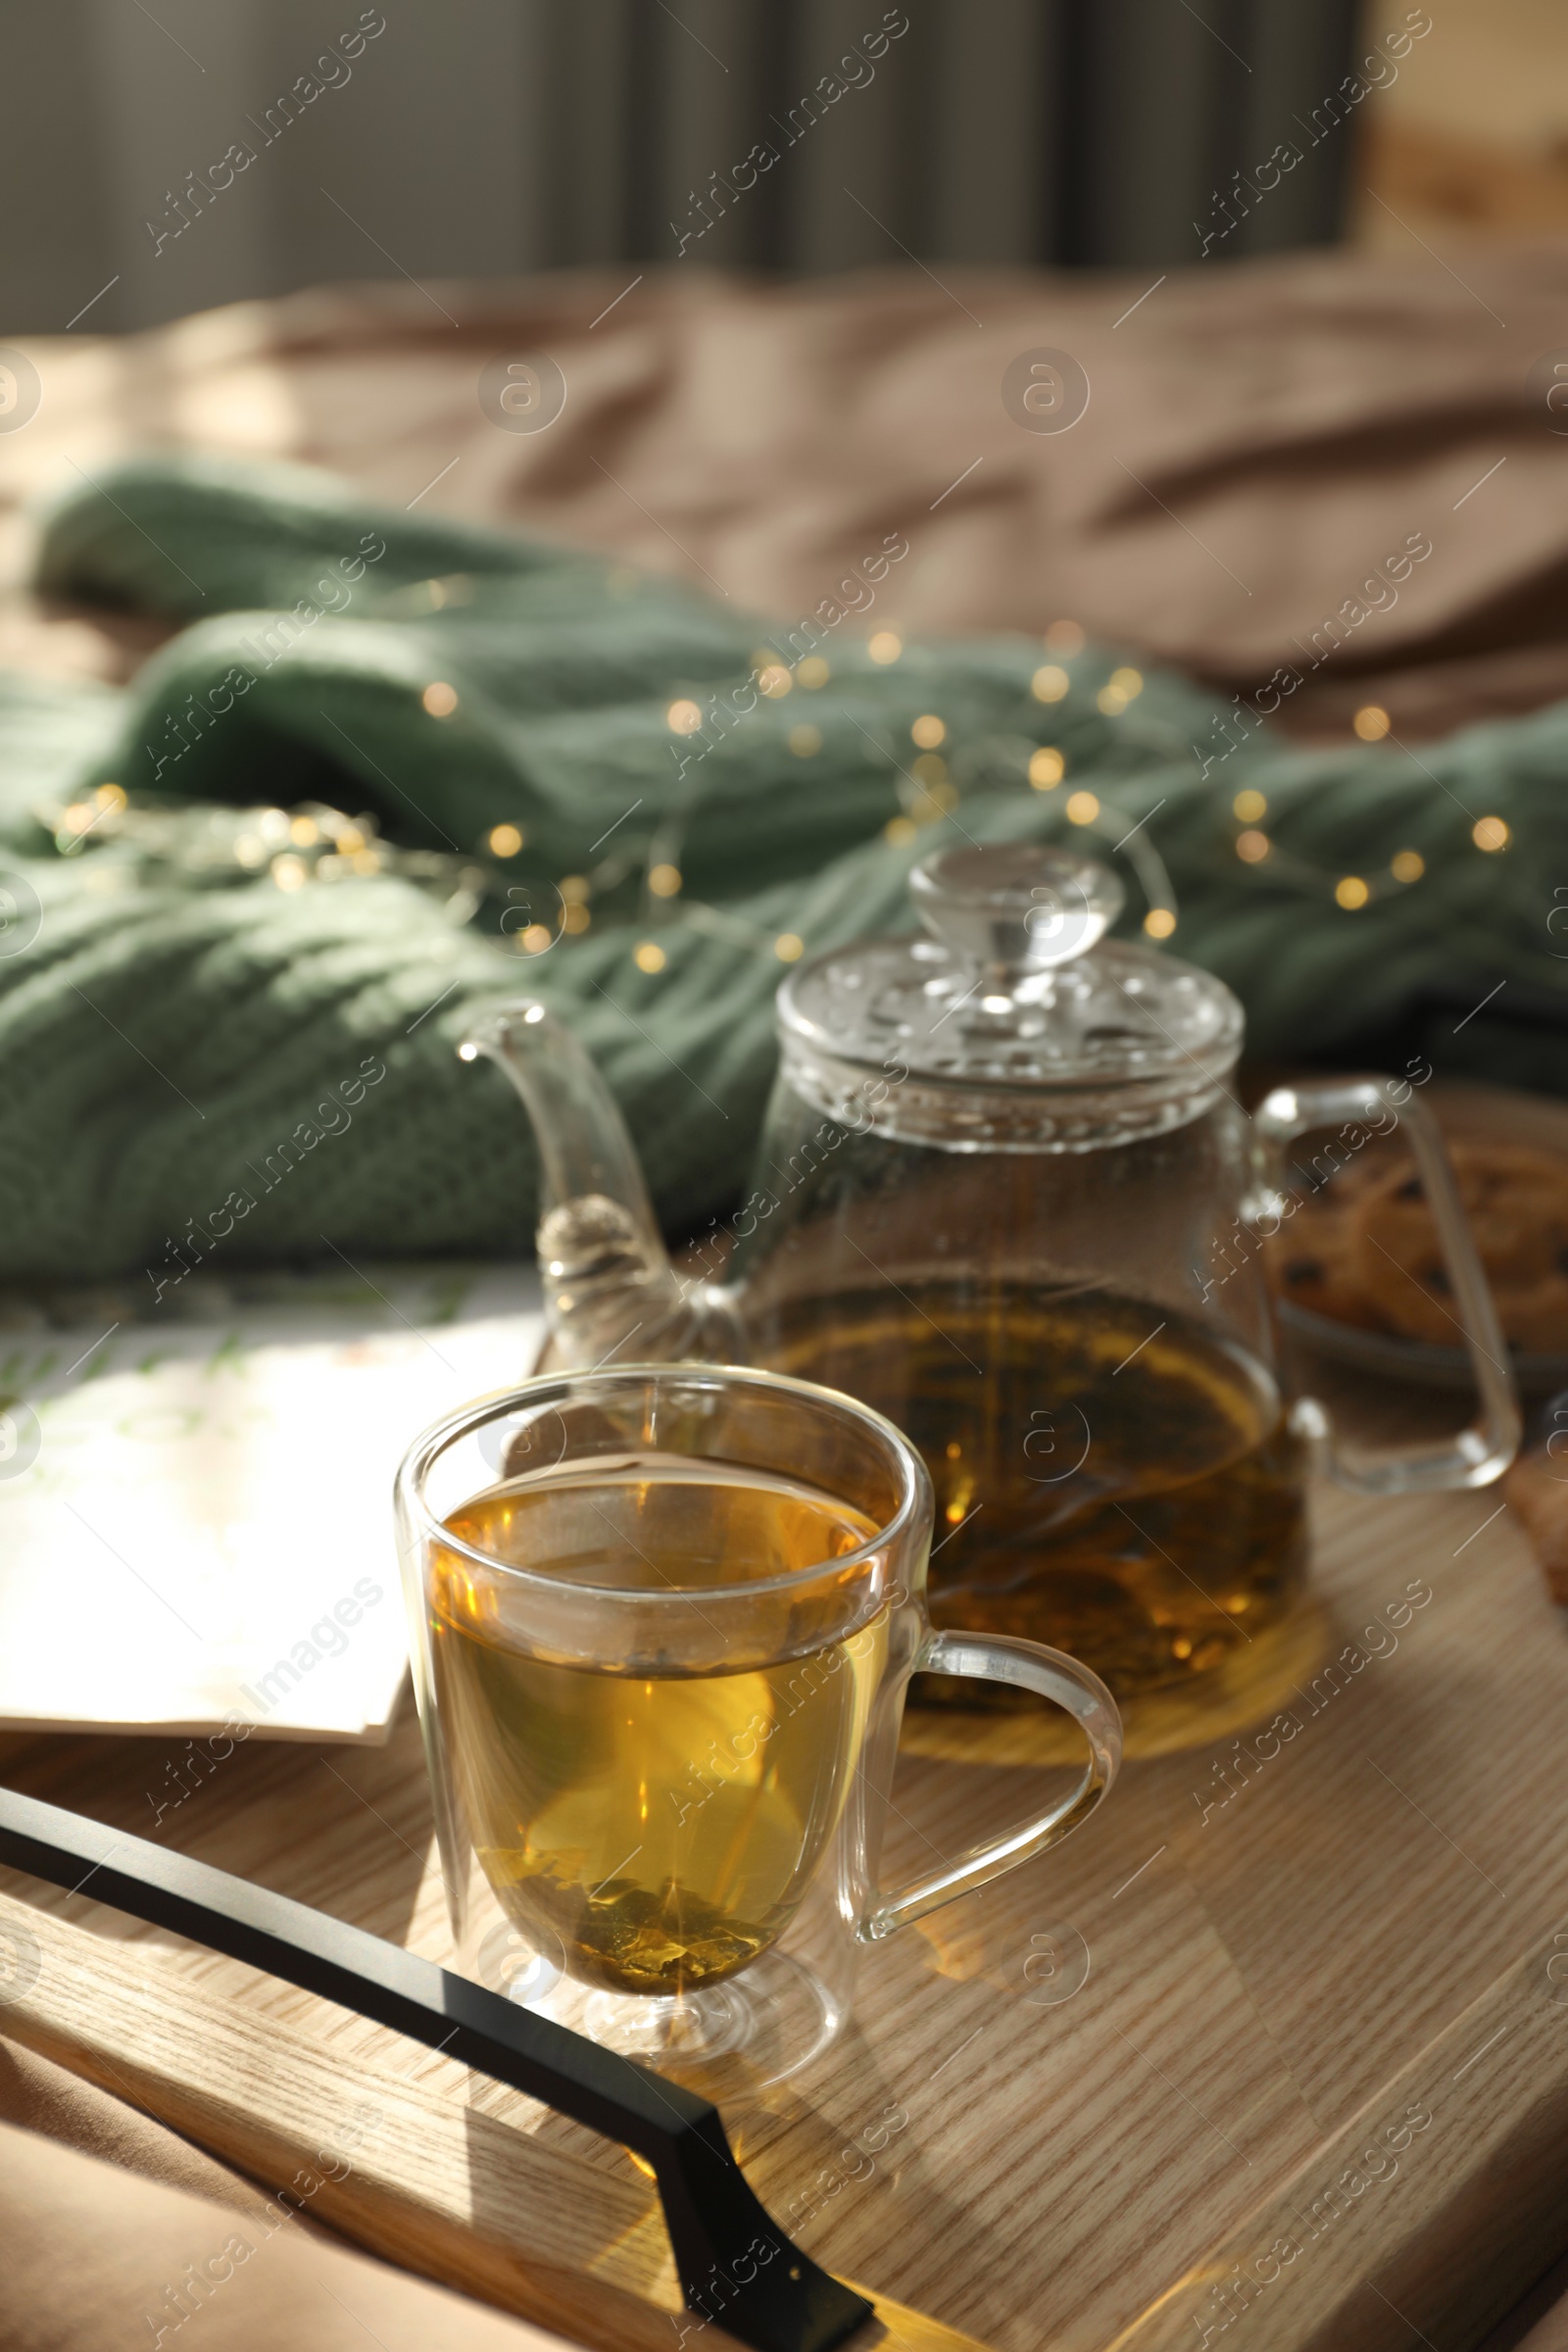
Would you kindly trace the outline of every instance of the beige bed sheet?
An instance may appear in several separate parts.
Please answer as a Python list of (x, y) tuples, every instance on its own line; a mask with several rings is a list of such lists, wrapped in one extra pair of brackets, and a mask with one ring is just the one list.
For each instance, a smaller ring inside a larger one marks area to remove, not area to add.
[[(1530, 370), (1568, 351), (1568, 245), (1408, 262), (1342, 255), (1190, 270), (1150, 280), (907, 270), (773, 288), (680, 269), (469, 287), (395, 283), (237, 305), (136, 337), (29, 340), (44, 398), (30, 424), (0, 437), (0, 573), (14, 584), (0, 618), (0, 661), (117, 675), (149, 635), (35, 614), (16, 593), (30, 537), (18, 503), (150, 445), (298, 458), (337, 469), (389, 503), (594, 542), (779, 616), (810, 610), (888, 530), (905, 531), (913, 553), (879, 622), (917, 630), (1042, 629), (1058, 617), (1246, 693), (1288, 664), (1303, 678), (1279, 714), (1294, 729), (1334, 736), (1366, 701), (1387, 706), (1399, 732), (1439, 733), (1476, 714), (1532, 709), (1568, 691), (1568, 444)], [(566, 407), (547, 431), (503, 431), (480, 412), (476, 385), (486, 362), (543, 350), (564, 372)], [(1065, 350), (1089, 375), (1089, 409), (1068, 431), (1031, 432), (1003, 405), (1002, 376), (1020, 353)], [(1414, 538), (1431, 542), (1399, 582), (1386, 565)]]

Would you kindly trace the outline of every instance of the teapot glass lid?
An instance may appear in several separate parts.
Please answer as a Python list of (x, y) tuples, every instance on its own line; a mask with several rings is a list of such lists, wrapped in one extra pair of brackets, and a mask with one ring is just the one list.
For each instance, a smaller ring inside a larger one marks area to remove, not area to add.
[(947, 848), (922, 860), (910, 877), (910, 893), (925, 935), (858, 942), (802, 966), (779, 991), (779, 1021), (785, 1045), (879, 1069), (894, 1061), (924, 1080), (990, 1089), (1099, 1088), (1153, 1081), (1207, 1094), (1234, 1062), (1242, 1040), (1243, 1008), (1222, 981), (1166, 954), (1105, 937), (1123, 907), (1123, 886), (1111, 870), (1067, 849), (1013, 843)]

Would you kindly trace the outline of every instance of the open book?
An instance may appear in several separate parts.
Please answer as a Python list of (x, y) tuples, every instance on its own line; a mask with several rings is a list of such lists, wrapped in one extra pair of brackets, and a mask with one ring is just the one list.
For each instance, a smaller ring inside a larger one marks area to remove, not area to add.
[[(375, 1741), (385, 1740), (407, 1671), (407, 1630), (392, 1517), (392, 1478), (406, 1447), (424, 1427), (471, 1397), (528, 1377), (542, 1338), (535, 1281), (520, 1269), (474, 1277), (388, 1276), (377, 1269), (378, 1290), (340, 1281), (336, 1298), (235, 1312), (209, 1323), (122, 1323), (99, 1333), (7, 1334), (0, 1342), (0, 1728), (231, 1735)], [(429, 1314), (439, 1287), (443, 1318)]]

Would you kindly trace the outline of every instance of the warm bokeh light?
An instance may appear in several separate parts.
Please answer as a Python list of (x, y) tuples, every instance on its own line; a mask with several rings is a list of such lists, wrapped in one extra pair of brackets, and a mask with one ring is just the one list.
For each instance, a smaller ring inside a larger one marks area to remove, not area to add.
[(807, 658), (799, 663), (796, 673), (798, 684), (808, 689), (818, 689), (829, 681), (831, 674), (830, 666), (824, 659), (814, 655)]
[(521, 829), (511, 823), (503, 823), (493, 827), (488, 836), (488, 847), (491, 854), (499, 858), (509, 858), (518, 854), (524, 844), (524, 836)]
[(1256, 824), (1267, 814), (1267, 803), (1264, 795), (1254, 789), (1247, 789), (1237, 795), (1232, 803), (1234, 815), (1245, 824)]
[(1071, 657), (1081, 651), (1085, 640), (1085, 632), (1077, 621), (1067, 618), (1058, 618), (1048, 627), (1044, 640), (1047, 650)]
[(1249, 828), (1240, 834), (1236, 843), (1236, 851), (1239, 858), (1250, 863), (1260, 862), (1268, 857), (1271, 846), (1268, 837), (1263, 832)]
[(910, 811), (917, 824), (929, 824), (937, 821), (956, 806), (958, 795), (951, 784), (941, 780), (923, 790)]
[(1028, 767), (1029, 782), (1036, 790), (1047, 791), (1054, 788), (1062, 779), (1066, 767), (1061, 751), (1054, 747), (1041, 747), (1032, 754)]
[(1101, 804), (1094, 794), (1086, 790), (1080, 790), (1071, 795), (1064, 806), (1068, 819), (1075, 824), (1086, 825), (1093, 823), (1099, 815)]
[(437, 680), (427, 686), (421, 698), (424, 710), (432, 716), (443, 718), (452, 714), (458, 707), (459, 698), (456, 691), (448, 682)]
[(890, 818), (884, 827), (884, 836), (888, 842), (896, 846), (906, 845), (915, 838), (917, 828), (909, 818), (901, 815)]
[(1043, 703), (1050, 704), (1063, 699), (1069, 690), (1070, 680), (1067, 671), (1058, 665), (1052, 663), (1043, 665), (1034, 672), (1031, 690), (1035, 698)]
[(1391, 864), (1391, 871), (1395, 879), (1403, 884), (1413, 883), (1421, 878), (1425, 871), (1425, 862), (1420, 854), (1413, 851), (1402, 851), (1395, 856)]
[(1134, 699), (1143, 691), (1144, 681), (1142, 674), (1132, 666), (1120, 666), (1112, 672), (1106, 683), (1127, 701)]
[(799, 758), (812, 757), (820, 751), (823, 739), (821, 729), (808, 721), (793, 725), (787, 738), (790, 751)]
[(645, 941), (638, 944), (634, 952), (634, 961), (640, 970), (648, 974), (656, 974), (664, 968), (667, 960), (664, 951), (657, 943)]
[(880, 664), (888, 664), (899, 661), (903, 651), (903, 641), (900, 635), (892, 630), (882, 630), (873, 634), (868, 642), (867, 650), (870, 660)]
[(680, 735), (688, 735), (698, 730), (702, 723), (702, 714), (698, 706), (690, 700), (682, 699), (671, 703), (666, 712), (666, 721), (671, 731)]
[(1391, 721), (1388, 711), (1380, 706), (1368, 705), (1357, 710), (1352, 720), (1354, 731), (1361, 740), (1371, 743), (1381, 740), (1390, 733)]
[(1173, 909), (1157, 906), (1150, 909), (1144, 919), (1143, 927), (1147, 935), (1155, 939), (1164, 939), (1170, 937), (1176, 928), (1176, 916)]
[(1506, 848), (1511, 837), (1508, 826), (1502, 819), (1494, 815), (1488, 815), (1479, 819), (1472, 828), (1472, 838), (1478, 848), (1486, 852), (1496, 852)]
[(1361, 877), (1351, 875), (1344, 877), (1337, 883), (1334, 894), (1337, 903), (1344, 910), (1354, 910), (1363, 907), (1370, 898), (1369, 886)]
[(917, 716), (910, 727), (910, 735), (915, 745), (922, 750), (936, 750), (945, 742), (948, 730), (941, 717), (931, 712)]
[(760, 669), (758, 675), (758, 683), (760, 693), (771, 699), (782, 699), (793, 690), (794, 680), (791, 671), (775, 660)]
[(682, 877), (679, 869), (671, 863), (660, 862), (651, 867), (648, 877), (649, 890), (658, 898), (670, 898), (676, 896), (682, 888)]
[(804, 952), (804, 941), (797, 935), (786, 931), (774, 940), (774, 954), (781, 961), (792, 962), (799, 959)]

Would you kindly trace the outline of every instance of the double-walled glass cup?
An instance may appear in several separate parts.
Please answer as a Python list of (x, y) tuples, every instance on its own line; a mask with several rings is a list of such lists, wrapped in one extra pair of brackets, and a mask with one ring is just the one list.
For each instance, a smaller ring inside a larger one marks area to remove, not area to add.
[[(679, 1364), (545, 1376), (458, 1411), (417, 1440), (399, 1472), (397, 1497), (418, 1698), (459, 1964), (609, 2043), (697, 2072), (738, 2056), (753, 2086), (782, 2078), (820, 2053), (846, 2022), (858, 1950), (1054, 1845), (1087, 1817), (1107, 1790), (1120, 1758), (1120, 1718), (1100, 1679), (1071, 1657), (1023, 1640), (933, 1632), (923, 1602), (933, 1496), (922, 1460), (891, 1422), (844, 1396), (767, 1372)], [(880, 1850), (906, 1686), (914, 1671), (1002, 1682), (1054, 1702), (1077, 1721), (1089, 1752), (1077, 1782), (1034, 1818), (892, 1890), (879, 1885)]]

